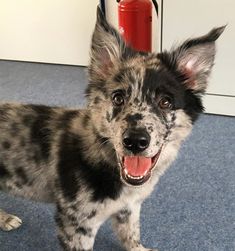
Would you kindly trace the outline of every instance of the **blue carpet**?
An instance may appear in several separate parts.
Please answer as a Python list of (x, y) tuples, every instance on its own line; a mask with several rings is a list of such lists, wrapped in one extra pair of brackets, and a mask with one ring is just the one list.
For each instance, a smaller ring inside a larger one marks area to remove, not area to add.
[[(142, 226), (142, 243), (149, 247), (158, 248), (162, 251), (235, 251), (235, 118), (222, 116), (202, 115), (196, 124), (191, 135), (184, 143), (177, 159), (172, 166), (161, 179), (153, 193), (143, 205), (141, 218)], [(9, 100), (57, 105), (78, 106), (84, 104), (83, 92), (87, 82), (84, 68), (65, 66), (0, 61), (0, 101)], [(0, 193), (0, 207), (11, 213), (18, 215), (24, 223), (20, 229), (7, 233), (0, 231), (0, 251), (7, 251), (15, 250), (20, 251), (51, 251), (60, 250), (56, 237), (53, 217), (54, 209), (53, 205), (33, 202), (16, 198)], [(123, 251), (120, 245), (111, 230), (109, 221), (101, 227), (98, 233), (95, 244), (95, 251)]]

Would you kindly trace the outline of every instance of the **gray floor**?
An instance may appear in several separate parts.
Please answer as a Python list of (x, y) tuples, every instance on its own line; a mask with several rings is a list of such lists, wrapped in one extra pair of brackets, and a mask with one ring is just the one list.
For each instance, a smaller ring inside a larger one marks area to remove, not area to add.
[[(163, 251), (235, 251), (235, 118), (209, 115), (203, 115), (196, 124), (191, 135), (182, 146), (179, 156), (172, 166), (163, 177), (150, 198), (145, 202), (142, 212), (142, 241), (146, 246), (158, 248)], [(6, 100), (29, 103), (38, 103), (54, 105), (79, 106), (85, 104), (83, 93), (87, 82), (85, 68), (75, 67), (0, 61), (0, 101)], [(11, 197), (0, 193), (0, 207), (21, 217), (25, 223), (20, 229), (10, 233), (0, 232), (0, 251), (7, 251), (16, 250), (23, 251), (54, 251), (59, 249), (55, 234), (55, 224), (53, 219), (54, 205), (42, 204)], [(112, 232), (108, 221), (99, 231), (95, 245), (95, 251), (121, 251), (122, 249)]]

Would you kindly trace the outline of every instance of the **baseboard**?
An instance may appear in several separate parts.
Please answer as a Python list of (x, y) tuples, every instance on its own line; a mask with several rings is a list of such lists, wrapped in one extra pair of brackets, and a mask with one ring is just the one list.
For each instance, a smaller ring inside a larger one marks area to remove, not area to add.
[(206, 113), (217, 114), (222, 115), (235, 116), (235, 97), (231, 96), (216, 95), (210, 94), (206, 94), (204, 97), (204, 101), (205, 111)]

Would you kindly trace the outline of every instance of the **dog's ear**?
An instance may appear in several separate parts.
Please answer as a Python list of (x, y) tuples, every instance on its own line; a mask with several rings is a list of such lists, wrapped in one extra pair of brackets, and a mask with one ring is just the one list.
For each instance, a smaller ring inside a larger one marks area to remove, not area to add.
[(158, 56), (164, 65), (171, 71), (175, 72), (182, 82), (183, 81), (186, 87), (196, 92), (202, 93), (206, 90), (208, 78), (210, 74), (212, 67), (214, 63), (215, 51), (215, 42), (224, 30), (225, 26), (222, 27), (214, 28), (209, 33), (204, 36), (198, 38), (192, 39), (185, 41), (182, 45), (175, 49), (170, 52), (164, 52), (159, 54)]
[(100, 81), (107, 79), (108, 76), (110, 76), (117, 66), (121, 58), (126, 46), (125, 43), (118, 33), (113, 27), (108, 24), (102, 12), (98, 6), (97, 11), (97, 19), (95, 29), (93, 33), (92, 39), (91, 50), (91, 59), (89, 67), (89, 73), (91, 80), (97, 81), (102, 80)]

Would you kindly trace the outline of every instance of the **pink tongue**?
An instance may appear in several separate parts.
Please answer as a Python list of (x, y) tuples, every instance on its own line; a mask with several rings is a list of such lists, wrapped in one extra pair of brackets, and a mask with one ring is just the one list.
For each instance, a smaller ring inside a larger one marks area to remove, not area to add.
[(125, 156), (124, 159), (124, 166), (128, 173), (129, 174), (134, 177), (139, 176), (144, 176), (148, 170), (150, 170), (152, 163), (152, 162), (151, 158), (148, 158), (140, 156)]

